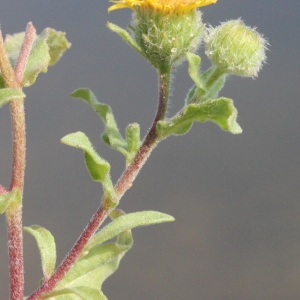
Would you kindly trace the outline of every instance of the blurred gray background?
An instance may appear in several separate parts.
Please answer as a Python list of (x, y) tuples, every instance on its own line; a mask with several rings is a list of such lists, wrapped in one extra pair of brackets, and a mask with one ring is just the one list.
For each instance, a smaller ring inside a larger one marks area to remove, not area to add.
[[(202, 8), (204, 21), (216, 26), (221, 21), (242, 17), (247, 25), (254, 26), (267, 37), (271, 45), (267, 62), (257, 80), (230, 77), (221, 95), (233, 98), (240, 114), (238, 121), (244, 130), (243, 134), (235, 136), (221, 130), (212, 123), (196, 124), (188, 135), (181, 137), (171, 137), (159, 145), (130, 189), (121, 201), (120, 207), (127, 212), (151, 209), (168, 213), (176, 217), (176, 222), (134, 230), (135, 246), (122, 260), (120, 268), (104, 285), (104, 292), (110, 300), (145, 299), (149, 300), (184, 299), (217, 300), (295, 300), (300, 298), (300, 141), (299, 126), (300, 103), (299, 94), (300, 2), (296, 0), (281, 1), (277, 0), (219, 0), (217, 4)], [(98, 206), (102, 191), (100, 185), (92, 181), (86, 172), (81, 151), (60, 144), (59, 139), (66, 134), (80, 130), (88, 135), (100, 154), (112, 164), (112, 176), (115, 182), (124, 169), (124, 158), (99, 141), (103, 126), (97, 115), (84, 103), (67, 95), (78, 87), (90, 87), (102, 102), (108, 103), (113, 109), (120, 128), (132, 122), (139, 122), (144, 136), (152, 121), (156, 106), (157, 86), (155, 71), (115, 34), (105, 27), (107, 20), (125, 27), (131, 22), (131, 10), (120, 10), (107, 15), (108, 2), (101, 0), (78, 1), (12, 0), (1, 0), (0, 21), (3, 34), (22, 32), (31, 20), (39, 32), (48, 26), (66, 32), (72, 46), (59, 63), (40, 76), (34, 86), (25, 90), (28, 144), (26, 183), (24, 199), (24, 225), (40, 224), (50, 230), (56, 238), (59, 261), (63, 258)], [(11, 154), (10, 119), (8, 106), (0, 110), (0, 183), (6, 186), (10, 182)], [(32, 293), (41, 277), (40, 259), (34, 239), (25, 232), (26, 294)], [(182, 107), (184, 96), (192, 84), (187, 74), (187, 65), (185, 62), (176, 72), (173, 82), (170, 116)], [(0, 299), (8, 299), (8, 277), (5, 217), (0, 217)], [(209, 65), (204, 59), (203, 69)]]

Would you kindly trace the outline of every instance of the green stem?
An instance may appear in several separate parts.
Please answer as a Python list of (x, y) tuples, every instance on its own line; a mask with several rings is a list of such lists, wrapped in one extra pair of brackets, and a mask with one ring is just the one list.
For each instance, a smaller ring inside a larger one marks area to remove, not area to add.
[[(158, 105), (156, 115), (152, 125), (133, 161), (125, 170), (115, 186), (116, 197), (115, 202), (118, 203), (121, 198), (128, 189), (130, 188), (138, 173), (144, 164), (159, 140), (156, 130), (156, 126), (157, 122), (165, 118), (168, 103), (170, 79), (170, 70), (167, 72), (159, 72), (159, 92)], [(107, 217), (108, 217), (113, 208), (110, 207), (111, 199), (105, 199), (104, 197), (100, 206), (92, 218), (73, 247), (52, 276), (39, 287), (27, 300), (40, 300), (43, 293), (51, 292), (74, 264), (80, 255), (89, 240)]]
[(205, 81), (206, 87), (206, 89), (209, 90), (217, 80), (219, 80), (220, 77), (224, 76), (225, 72), (216, 66), (212, 66), (210, 70), (208, 70), (209, 74), (208, 78), (206, 78), (206, 83)]
[(195, 87), (193, 94), (189, 100), (188, 98), (188, 104), (193, 103), (201, 103), (209, 99), (216, 97), (219, 91), (223, 86), (225, 81), (226, 75), (224, 71), (213, 65), (213, 66), (204, 73), (202, 78), (205, 88), (205, 90)]

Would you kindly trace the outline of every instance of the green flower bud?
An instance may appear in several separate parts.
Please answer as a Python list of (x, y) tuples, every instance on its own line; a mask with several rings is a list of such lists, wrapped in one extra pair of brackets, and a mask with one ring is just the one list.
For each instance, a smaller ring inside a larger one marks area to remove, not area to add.
[(265, 50), (266, 52), (267, 41), (254, 29), (247, 26), (240, 20), (232, 20), (227, 22), (226, 22), (215, 28), (208, 29), (205, 42), (206, 42), (206, 54), (218, 68), (226, 73), (249, 77), (256, 77), (266, 59)]
[(142, 50), (149, 61), (156, 67), (162, 70), (166, 68), (168, 69), (176, 63), (180, 62), (185, 57), (187, 52), (195, 52), (200, 42), (203, 30), (202, 31), (203, 26), (201, 20), (201, 13), (196, 10), (189, 11), (188, 13), (182, 14), (176, 14), (172, 13), (168, 14), (163, 14), (159, 11), (156, 11), (151, 9), (137, 8), (133, 14), (133, 32), (134, 38)]

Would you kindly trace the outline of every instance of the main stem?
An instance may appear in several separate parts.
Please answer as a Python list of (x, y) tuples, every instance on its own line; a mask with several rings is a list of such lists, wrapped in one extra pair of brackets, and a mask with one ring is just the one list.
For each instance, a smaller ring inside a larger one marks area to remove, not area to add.
[[(156, 129), (157, 122), (165, 118), (168, 102), (169, 95), (170, 75), (170, 69), (166, 72), (159, 72), (159, 92), (158, 105), (156, 115), (152, 125), (133, 161), (125, 170), (118, 181), (115, 186), (116, 199), (114, 199), (117, 204), (121, 198), (130, 187), (135, 178), (159, 140)], [(103, 198), (102, 203), (78, 239), (73, 247), (52, 276), (39, 287), (27, 300), (40, 300), (43, 293), (51, 292), (59, 282), (66, 274), (74, 264), (80, 255), (82, 251), (90, 239), (103, 222), (108, 216), (112, 209), (106, 205), (107, 200)]]
[[(22, 300), (24, 296), (24, 273), (23, 250), (22, 214), (22, 204), (14, 199), (6, 211), (8, 238), (8, 244), (10, 271), (10, 300)], [(10, 104), (12, 124), (13, 142), (13, 153), (12, 176), (9, 191), (15, 189), (19, 190), (22, 198), (24, 183), (26, 147), (25, 117), (24, 106), (24, 99), (13, 99)], [(14, 71), (11, 65), (6, 52), (2, 35), (0, 30), (0, 66), (6, 87), (14, 89), (21, 89), (21, 83), (35, 35), (35, 28), (30, 22), (27, 26), (25, 35), (18, 59), (16, 66)]]

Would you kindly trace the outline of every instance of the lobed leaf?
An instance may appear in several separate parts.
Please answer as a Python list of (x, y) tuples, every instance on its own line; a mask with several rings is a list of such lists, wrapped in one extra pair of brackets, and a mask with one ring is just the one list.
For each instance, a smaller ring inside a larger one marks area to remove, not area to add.
[(127, 214), (120, 216), (107, 225), (96, 234), (92, 237), (88, 244), (87, 243), (86, 249), (90, 249), (96, 245), (101, 244), (113, 238), (119, 234), (135, 227), (142, 226), (146, 226), (166, 222), (174, 221), (174, 218), (171, 216), (160, 212), (154, 211), (144, 211), (140, 212), (136, 212)]
[(231, 99), (226, 98), (225, 97), (212, 100), (208, 100), (202, 103), (198, 104), (189, 104), (184, 108), (182, 112), (170, 120), (168, 121), (159, 121), (157, 125), (157, 131), (161, 139), (165, 138), (172, 134), (179, 135), (187, 133), (192, 126), (194, 121), (203, 122), (211, 121), (215, 123), (220, 126), (222, 130), (228, 131), (234, 134), (238, 134), (242, 132), (242, 129), (236, 121), (237, 117), (237, 111)]
[(24, 230), (32, 235), (36, 240), (39, 250), (41, 257), (43, 274), (45, 280), (49, 279), (50, 277), (53, 273), (55, 268), (56, 260), (56, 247), (54, 238), (52, 234), (46, 229), (40, 226), (36, 225), (33, 225), (29, 227), (24, 227)]

